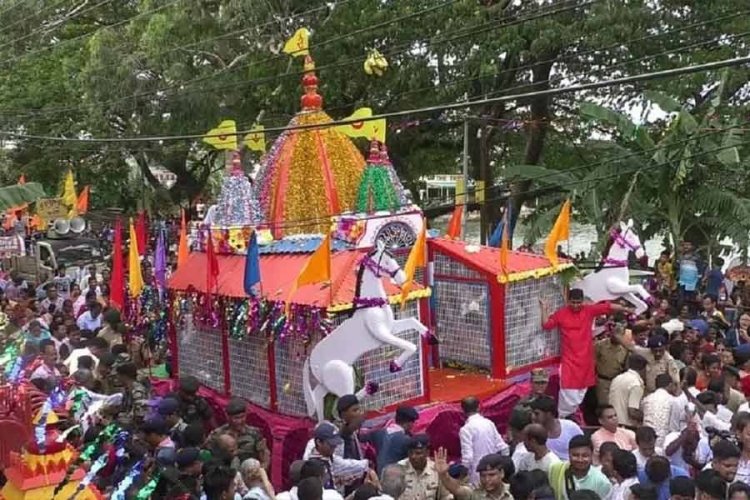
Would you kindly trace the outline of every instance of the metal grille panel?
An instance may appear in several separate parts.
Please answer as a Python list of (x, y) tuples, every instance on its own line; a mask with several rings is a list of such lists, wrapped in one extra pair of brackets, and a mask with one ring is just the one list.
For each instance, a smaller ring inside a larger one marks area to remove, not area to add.
[[(399, 337), (411, 342), (417, 347), (417, 351), (405, 364), (400, 372), (390, 373), (390, 362), (400, 355), (401, 351), (393, 346), (384, 346), (364, 354), (355, 364), (356, 369), (361, 373), (365, 382), (374, 381), (379, 384), (378, 392), (364, 399), (362, 403), (365, 410), (376, 410), (408, 400), (420, 397), (424, 394), (424, 382), (422, 376), (422, 363), (421, 336), (415, 329), (399, 334)], [(409, 301), (403, 311), (397, 306), (393, 307), (395, 319), (413, 317), (419, 318), (418, 309), (418, 301)]]
[(473, 270), (448, 256), (437, 251), (434, 256), (434, 271), (436, 275), (456, 277), (457, 278), (461, 278), (476, 279), (481, 281), (485, 279), (485, 277), (477, 271)]
[(277, 394), (277, 406), (280, 413), (297, 416), (307, 416), (307, 409), (304, 397), (302, 384), (303, 364), (309, 353), (309, 349), (321, 339), (317, 333), (309, 343), (301, 337), (295, 335), (289, 337), (282, 341), (276, 339), (275, 346), (275, 359)]
[(559, 335), (557, 331), (543, 331), (541, 327), (542, 320), (539, 299), (545, 299), (549, 305), (550, 311), (554, 311), (563, 305), (563, 286), (559, 276), (554, 275), (538, 279), (529, 279), (508, 284), (506, 288), (505, 299), (505, 327), (506, 371), (510, 371), (554, 357), (559, 354)]
[(267, 340), (265, 336), (253, 335), (240, 340), (229, 338), (229, 359), (231, 379), (231, 391), (233, 395), (242, 397), (266, 408), (270, 408), (270, 396)]
[(192, 375), (196, 377), (205, 385), (220, 392), (224, 392), (224, 366), (222, 352), (222, 334), (220, 329), (213, 329), (200, 327), (194, 323), (192, 314), (187, 313), (184, 318), (183, 327), (178, 335), (178, 350), (179, 370), (181, 375)]
[(472, 366), (490, 369), (491, 365), (491, 325), (489, 305), (489, 287), (483, 283), (473, 283), (454, 281), (442, 278), (435, 278), (435, 294), (436, 330), (440, 341), (439, 352), (442, 361), (453, 361)]

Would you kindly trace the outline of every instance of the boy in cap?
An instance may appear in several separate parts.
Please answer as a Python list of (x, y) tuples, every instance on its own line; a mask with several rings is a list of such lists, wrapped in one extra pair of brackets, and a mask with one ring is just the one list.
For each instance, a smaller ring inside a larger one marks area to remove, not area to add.
[(270, 459), (270, 455), (265, 438), (259, 428), (247, 425), (247, 404), (243, 399), (232, 397), (228, 403), (226, 409), (228, 423), (214, 430), (211, 436), (217, 436), (223, 434), (230, 434), (236, 439), (238, 448), (238, 458), (240, 463), (249, 458), (253, 458), (257, 460), (262, 464), (264, 468), (268, 466)]
[(451, 494), (441, 482), (434, 463), (429, 457), (429, 437), (425, 434), (420, 434), (412, 437), (407, 446), (408, 458), (399, 462), (404, 469), (405, 475), (406, 489), (398, 500), (447, 500)]
[(362, 479), (369, 470), (369, 462), (365, 459), (346, 459), (334, 452), (338, 447), (343, 446), (344, 441), (337, 426), (324, 420), (316, 426), (313, 435), (313, 449), (305, 459), (319, 459), (324, 463), (326, 470), (326, 477), (324, 483), (324, 489), (335, 489), (342, 494), (348, 485), (363, 481)]
[(442, 484), (453, 495), (456, 500), (514, 500), (505, 481), (504, 467), (507, 459), (499, 454), (493, 454), (485, 455), (479, 462), (476, 468), (480, 478), (478, 488), (471, 490), (462, 485), (449, 474), (450, 468), (447, 461), (447, 451), (442, 447), (435, 453), (435, 466)]

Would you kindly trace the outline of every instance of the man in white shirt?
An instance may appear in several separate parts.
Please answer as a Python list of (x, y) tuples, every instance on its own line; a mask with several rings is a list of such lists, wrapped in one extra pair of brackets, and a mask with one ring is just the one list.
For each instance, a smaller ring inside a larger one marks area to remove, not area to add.
[(64, 300), (63, 297), (59, 296), (58, 291), (57, 284), (53, 282), (50, 282), (45, 285), (45, 290), (46, 296), (40, 303), (41, 311), (43, 314), (49, 312), (51, 306), (55, 306), (54, 313), (61, 313)]
[[(679, 395), (673, 398), (670, 413), (669, 433), (680, 432), (687, 425), (689, 418), (687, 410), (689, 406), (689, 401), (687, 396), (684, 391), (680, 391)], [(697, 379), (697, 371), (691, 367), (687, 367), (682, 369), (680, 373), (683, 386), (687, 386), (687, 391), (695, 398), (700, 392), (695, 386)]]
[(692, 467), (696, 470), (700, 470), (712, 459), (712, 453), (707, 436), (700, 434), (696, 419), (691, 419), (686, 426), (681, 432), (673, 432), (667, 435), (664, 441), (664, 448), (665, 454), (670, 461), (671, 465), (687, 470)]
[(631, 497), (630, 487), (640, 482), (637, 475), (638, 469), (636, 458), (632, 453), (626, 450), (615, 450), (612, 459), (614, 478), (616, 482), (611, 491), (608, 500), (629, 500)]
[(547, 474), (551, 465), (561, 460), (552, 452), (546, 446), (548, 435), (547, 431), (541, 424), (529, 424), (524, 431), (525, 438), (524, 443), (528, 452), (521, 457), (517, 466), (517, 471), (525, 471), (540, 470)]
[(620, 424), (632, 427), (637, 427), (642, 419), (642, 414), (640, 409), (640, 405), (645, 389), (644, 381), (642, 375), (645, 371), (647, 363), (645, 358), (636, 354), (631, 354), (628, 359), (628, 370), (614, 378), (610, 387), (609, 402), (615, 409)]
[(463, 465), (469, 469), (471, 484), (479, 485), (479, 475), (476, 471), (476, 467), (481, 459), (486, 455), (497, 453), (504, 455), (509, 455), (509, 447), (502, 438), (493, 422), (479, 414), (479, 400), (475, 397), (467, 397), (461, 403), (463, 411), (467, 418), (459, 433), (461, 448), (461, 457)]
[(656, 447), (656, 433), (653, 428), (646, 426), (641, 426), (636, 431), (636, 438), (637, 448), (633, 452), (639, 468), (645, 468), (647, 461), (654, 456), (663, 456), (664, 454), (662, 449)]
[(69, 373), (74, 374), (78, 369), (78, 361), (83, 356), (89, 356), (93, 359), (94, 367), (97, 368), (99, 356), (108, 351), (109, 347), (105, 339), (97, 336), (86, 341), (86, 347), (75, 349), (71, 352), (68, 358), (63, 362), (68, 369)]
[(662, 447), (664, 440), (669, 431), (670, 414), (674, 397), (670, 391), (674, 389), (674, 382), (669, 374), (663, 373), (656, 376), (655, 382), (656, 390), (644, 398), (641, 404), (641, 408), (643, 416), (643, 425), (649, 426), (655, 430), (657, 436), (656, 447)]
[(102, 327), (102, 318), (101, 314), (102, 308), (101, 304), (97, 302), (92, 302), (88, 304), (89, 310), (80, 315), (77, 320), (78, 329), (94, 331)]
[(558, 418), (557, 405), (553, 398), (546, 396), (540, 396), (531, 403), (532, 415), (532, 421), (543, 426), (547, 430), (548, 436), (546, 446), (561, 460), (566, 462), (569, 458), (569, 443), (572, 438), (579, 435), (583, 435), (581, 428), (574, 422), (570, 420)]

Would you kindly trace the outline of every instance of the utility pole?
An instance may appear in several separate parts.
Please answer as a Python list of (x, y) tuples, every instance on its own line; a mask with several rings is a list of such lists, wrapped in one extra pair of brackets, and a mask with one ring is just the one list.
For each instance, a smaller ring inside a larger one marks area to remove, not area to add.
[(486, 119), (482, 117), (480, 129), (480, 182), (475, 190), (475, 195), (478, 190), (485, 190), (481, 193), (480, 212), (480, 242), (483, 246), (487, 244), (489, 219), (488, 207), (486, 202), (487, 198), (487, 190), (490, 185), (488, 172), (489, 168), (488, 133)]
[(469, 117), (464, 118), (463, 143), (463, 156), (462, 160), (464, 193), (464, 200), (465, 204), (462, 213), (462, 238), (465, 240), (467, 236), (466, 224), (467, 220), (467, 214), (469, 206), (468, 191), (468, 183), (469, 173), (468, 175), (469, 163)]

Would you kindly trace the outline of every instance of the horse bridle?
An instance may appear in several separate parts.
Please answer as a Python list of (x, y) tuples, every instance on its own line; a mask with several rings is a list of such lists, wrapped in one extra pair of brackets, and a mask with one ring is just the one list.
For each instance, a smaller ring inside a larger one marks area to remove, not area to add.
[(618, 244), (622, 248), (627, 248), (634, 252), (638, 250), (643, 248), (642, 244), (635, 245), (626, 239), (625, 236), (632, 229), (629, 227), (622, 233), (618, 232), (614, 230), (610, 233), (612, 237), (614, 242)]
[[(626, 239), (625, 235), (632, 229), (628, 226), (623, 233), (619, 232), (613, 229), (609, 234), (613, 238), (613, 242), (617, 244), (620, 248), (632, 250), (634, 253), (643, 248), (642, 244), (635, 245)], [(629, 264), (627, 260), (612, 259), (612, 258), (607, 257), (603, 260), (605, 264), (612, 264), (618, 266), (626, 266)]]
[(364, 257), (361, 262), (363, 265), (377, 276), (380, 276), (381, 270), (388, 274), (392, 278), (394, 278), (401, 268), (397, 268), (391, 271), (383, 268), (381, 265), (381, 261), (384, 255), (388, 255), (395, 260), (395, 257), (391, 253), (386, 250), (383, 250), (377, 262), (372, 258), (373, 254), (369, 254)]

